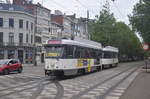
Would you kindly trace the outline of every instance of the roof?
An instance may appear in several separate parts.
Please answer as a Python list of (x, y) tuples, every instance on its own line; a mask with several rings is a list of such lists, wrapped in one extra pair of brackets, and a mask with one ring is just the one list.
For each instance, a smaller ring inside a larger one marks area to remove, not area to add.
[[(62, 42), (57, 44), (71, 45), (75, 45), (89, 48), (99, 49), (102, 50), (102, 47), (101, 43), (98, 43), (90, 40), (80, 39), (71, 40), (69, 39), (62, 39), (61, 41)], [(56, 42), (59, 41), (61, 40), (53, 40), (56, 41)], [(52, 40), (47, 41), (49, 42), (50, 41), (54, 41)]]
[(0, 10), (14, 11), (19, 11), (31, 14), (33, 13), (28, 9), (20, 5), (10, 4), (0, 3)]
[(93, 45), (95, 44), (90, 44), (87, 42), (88, 43), (82, 42), (71, 40), (62, 40), (62, 44), (75, 45), (89, 48), (100, 49), (102, 50), (102, 48), (101, 44), (97, 44)]
[(103, 48), (103, 51), (108, 51), (115, 52), (119, 52), (118, 48), (110, 46), (105, 46), (107, 47)]
[(37, 4), (30, 4), (28, 5), (32, 5), (46, 10), (51, 12), (51, 10), (43, 6), (39, 3)]

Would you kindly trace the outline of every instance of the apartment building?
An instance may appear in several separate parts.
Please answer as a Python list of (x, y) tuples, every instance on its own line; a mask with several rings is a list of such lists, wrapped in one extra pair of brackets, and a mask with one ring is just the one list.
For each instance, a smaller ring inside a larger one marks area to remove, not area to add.
[(34, 51), (34, 36), (35, 18), (29, 10), (24, 7), (18, 5), (12, 4), (7, 4), (1, 3), (0, 6), (0, 59), (6, 59), (15, 58), (19, 59), (22, 63), (33, 63)]
[(25, 7), (29, 10), (31, 11), (35, 18), (35, 38), (36, 54), (36, 61), (39, 63), (43, 63), (44, 61), (44, 55), (45, 51), (43, 45), (44, 44), (45, 44), (48, 39), (50, 39), (51, 34), (50, 36), (51, 20), (51, 10), (48, 9), (44, 7), (40, 4), (39, 3), (37, 4), (33, 4), (32, 1), (24, 0), (13, 0), (13, 4), (21, 5)]

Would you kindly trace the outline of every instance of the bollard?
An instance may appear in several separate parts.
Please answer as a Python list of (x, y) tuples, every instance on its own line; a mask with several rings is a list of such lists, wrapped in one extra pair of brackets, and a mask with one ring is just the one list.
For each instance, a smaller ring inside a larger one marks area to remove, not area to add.
[(146, 58), (145, 63), (146, 67), (146, 71), (147, 73), (148, 65), (148, 60)]

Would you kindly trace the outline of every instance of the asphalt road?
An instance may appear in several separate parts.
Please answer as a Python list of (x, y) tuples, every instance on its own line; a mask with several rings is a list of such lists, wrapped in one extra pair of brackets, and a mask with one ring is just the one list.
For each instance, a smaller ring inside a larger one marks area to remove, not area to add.
[[(24, 72), (20, 74), (16, 73), (12, 73), (9, 75), (1, 75), (0, 78), (0, 99), (118, 99), (121, 97), (132, 82), (139, 73), (141, 66), (143, 66), (143, 62), (130, 62), (132, 63), (127, 63), (119, 64), (119, 66), (114, 68), (108, 69), (106, 69), (102, 71), (91, 73), (86, 75), (70, 77), (64, 79), (60, 79), (52, 80), (51, 78), (47, 77), (44, 76), (44, 66), (39, 66), (35, 67), (31, 66), (24, 66)], [(136, 99), (134, 98), (129, 98), (130, 99)], [(127, 99), (127, 98), (123, 98), (123, 99)]]

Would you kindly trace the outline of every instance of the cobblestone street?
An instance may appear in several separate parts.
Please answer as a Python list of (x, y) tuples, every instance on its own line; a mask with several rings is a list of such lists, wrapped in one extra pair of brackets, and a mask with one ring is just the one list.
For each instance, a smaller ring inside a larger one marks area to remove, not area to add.
[(144, 64), (144, 62), (133, 62), (131, 63), (125, 63), (119, 64), (119, 66), (114, 68), (106, 69), (102, 71), (79, 76), (69, 77), (64, 79), (58, 80), (51, 80), (48, 78), (44, 76), (44, 65), (39, 66), (35, 67), (31, 66), (24, 66), (24, 72), (20, 74), (16, 73), (12, 73), (8, 75), (1, 75), (0, 78), (0, 99), (119, 99), (134, 79), (138, 74), (141, 68)]

